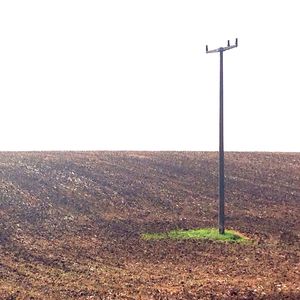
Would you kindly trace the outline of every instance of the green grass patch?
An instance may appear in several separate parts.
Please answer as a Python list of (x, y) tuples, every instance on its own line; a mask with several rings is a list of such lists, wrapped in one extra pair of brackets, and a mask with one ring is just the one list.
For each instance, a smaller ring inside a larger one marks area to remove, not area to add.
[(219, 234), (218, 229), (212, 228), (205, 228), (201, 229), (179, 230), (173, 230), (168, 232), (160, 233), (146, 233), (142, 234), (142, 239), (147, 240), (155, 240), (172, 239), (176, 240), (189, 239), (205, 239), (218, 241), (225, 242), (246, 243), (250, 241), (248, 238), (236, 231), (232, 230), (226, 230), (224, 234)]

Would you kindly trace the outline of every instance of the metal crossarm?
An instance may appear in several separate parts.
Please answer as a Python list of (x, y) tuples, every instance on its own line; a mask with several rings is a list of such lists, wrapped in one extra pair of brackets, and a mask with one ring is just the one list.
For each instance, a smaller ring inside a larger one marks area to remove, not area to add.
[(228, 39), (227, 44), (227, 46), (226, 47), (222, 47), (212, 50), (208, 50), (208, 45), (206, 45), (206, 53), (212, 53), (223, 52), (229, 50), (233, 48), (236, 48), (238, 45), (238, 40), (236, 37), (235, 44), (236, 45), (230, 45), (230, 41)]

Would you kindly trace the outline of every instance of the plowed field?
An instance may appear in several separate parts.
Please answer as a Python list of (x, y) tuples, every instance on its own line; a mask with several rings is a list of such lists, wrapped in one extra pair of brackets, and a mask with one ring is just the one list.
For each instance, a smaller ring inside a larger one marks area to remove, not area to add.
[(300, 154), (268, 153), (225, 153), (226, 193), (226, 226), (243, 233), (253, 240), (252, 244), (228, 244), (199, 240), (176, 241), (172, 240), (154, 241), (141, 240), (140, 234), (144, 232), (158, 232), (179, 228), (216, 227), (217, 217), (218, 179), (218, 153), (204, 152), (1, 152), (0, 160), (0, 299), (300, 299), (300, 267), (299, 263), (300, 245)]

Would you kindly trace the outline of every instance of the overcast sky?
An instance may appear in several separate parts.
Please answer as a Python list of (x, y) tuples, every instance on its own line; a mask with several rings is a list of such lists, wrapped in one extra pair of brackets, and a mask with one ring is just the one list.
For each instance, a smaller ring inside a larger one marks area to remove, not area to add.
[(17, 1), (0, 1), (0, 119), (1, 135), (0, 150), (218, 150), (219, 54), (205, 54), (205, 44), (214, 49), (226, 45), (228, 38), (232, 43), (239, 37), (239, 47), (224, 53), (225, 151), (300, 151), (299, 131), (300, 127), (300, 68), (299, 1), (213, 1), (139, 0), (75, 1), (58, 0)]

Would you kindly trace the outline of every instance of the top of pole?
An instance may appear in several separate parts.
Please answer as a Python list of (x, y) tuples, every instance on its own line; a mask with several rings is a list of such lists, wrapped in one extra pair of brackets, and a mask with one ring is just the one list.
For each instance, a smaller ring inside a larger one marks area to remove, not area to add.
[(223, 52), (229, 50), (233, 48), (238, 47), (238, 38), (236, 38), (235, 41), (235, 45), (230, 45), (230, 40), (227, 41), (227, 46), (225, 47), (221, 47), (216, 49), (210, 50), (208, 50), (208, 45), (206, 45), (206, 53), (212, 53)]

